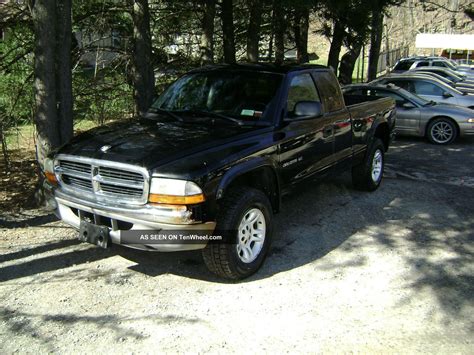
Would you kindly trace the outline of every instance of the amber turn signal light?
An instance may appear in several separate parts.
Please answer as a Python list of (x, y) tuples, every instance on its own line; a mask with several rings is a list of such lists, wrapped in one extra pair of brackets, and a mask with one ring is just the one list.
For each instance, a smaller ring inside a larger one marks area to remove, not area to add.
[(45, 176), (46, 178), (51, 184), (55, 185), (59, 184), (58, 183), (57, 179), (54, 173), (50, 172), (45, 172)]
[(205, 198), (203, 194), (199, 194), (187, 196), (166, 195), (158, 194), (149, 194), (149, 202), (152, 203), (162, 204), (179, 205), (188, 205), (197, 204), (205, 201)]

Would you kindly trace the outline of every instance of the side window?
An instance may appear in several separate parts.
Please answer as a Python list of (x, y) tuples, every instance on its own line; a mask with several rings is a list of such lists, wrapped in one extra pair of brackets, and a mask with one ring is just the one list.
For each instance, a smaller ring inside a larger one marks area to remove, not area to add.
[(433, 61), (433, 64), (431, 65), (438, 67), (447, 67), (447, 65), (442, 61)]
[(295, 76), (291, 81), (288, 94), (287, 105), (287, 109), (289, 113), (293, 113), (296, 103), (300, 101), (315, 101), (320, 102), (320, 99), (312, 78), (310, 74), (307, 73)]
[(431, 83), (422, 81), (415, 81), (414, 84), (415, 89), (415, 93), (421, 95), (438, 96), (442, 96), (443, 94), (443, 90), (439, 87)]
[(322, 97), (323, 99), (323, 103), (326, 112), (331, 112), (338, 111), (344, 108), (343, 96), (342, 96), (340, 87), (337, 79), (332, 71), (315, 71), (314, 74), (319, 91), (323, 93)]
[(397, 94), (389, 91), (382, 90), (378, 90), (375, 92), (375, 96), (382, 97), (390, 97), (394, 99), (395, 99), (397, 107), (398, 106), (402, 106), (406, 101), (404, 98)]
[(402, 80), (393, 80), (389, 82), (397, 86), (406, 90), (410, 91), (410, 86), (408, 81)]
[(394, 70), (406, 71), (410, 69), (414, 62), (411, 60), (407, 60), (403, 61), (400, 61), (394, 68)]
[(416, 66), (417, 68), (421, 67), (425, 67), (429, 66), (429, 62), (427, 61), (420, 61)]

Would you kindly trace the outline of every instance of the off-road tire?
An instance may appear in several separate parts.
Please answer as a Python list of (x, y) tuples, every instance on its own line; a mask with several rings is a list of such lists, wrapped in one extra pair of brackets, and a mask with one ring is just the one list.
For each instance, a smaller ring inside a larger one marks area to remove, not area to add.
[[(238, 187), (228, 191), (219, 205), (219, 210), (217, 219), (216, 232), (224, 235), (224, 242), (210, 242), (202, 252), (204, 261), (208, 269), (215, 274), (226, 279), (236, 280), (248, 277), (256, 272), (261, 266), (264, 261), (270, 246), (272, 237), (272, 208), (268, 197), (261, 191), (253, 188), (245, 187)], [(266, 229), (265, 237), (262, 248), (254, 262), (244, 263), (237, 254), (237, 242), (238, 234), (237, 230), (246, 212), (253, 208), (258, 208), (263, 214), (265, 219)]]
[[(385, 162), (384, 158), (385, 158), (384, 152), (385, 150), (383, 143), (379, 138), (374, 139), (367, 152), (363, 162), (360, 164), (352, 168), (352, 180), (354, 188), (359, 190), (370, 191), (374, 191), (379, 187), (383, 177)], [(378, 179), (373, 179), (374, 157), (376, 154), (380, 154), (381, 160), (381, 170)]]

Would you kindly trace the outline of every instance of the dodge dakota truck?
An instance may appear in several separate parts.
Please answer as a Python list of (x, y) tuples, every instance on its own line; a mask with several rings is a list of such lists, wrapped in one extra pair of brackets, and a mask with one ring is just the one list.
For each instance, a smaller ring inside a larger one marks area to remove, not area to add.
[[(384, 155), (393, 137), (396, 113), (394, 99), (384, 98), (347, 106), (334, 73), (326, 67), (311, 65), (278, 66), (259, 64), (237, 64), (205, 67), (187, 73), (172, 84), (159, 96), (147, 112), (131, 120), (119, 121), (84, 132), (49, 156), (44, 162), (45, 186), (56, 202), (57, 214), (61, 219), (79, 230), (79, 239), (103, 247), (119, 244), (138, 249), (154, 251), (176, 251), (202, 249), (203, 259), (210, 271), (226, 279), (242, 279), (257, 271), (263, 262), (271, 244), (273, 232), (272, 216), (280, 210), (283, 195), (293, 192), (296, 186), (351, 168), (353, 184), (356, 188), (371, 191), (376, 190), (381, 183), (384, 167)], [(192, 239), (195, 234), (205, 239)], [(177, 231), (169, 239), (170, 231)]]

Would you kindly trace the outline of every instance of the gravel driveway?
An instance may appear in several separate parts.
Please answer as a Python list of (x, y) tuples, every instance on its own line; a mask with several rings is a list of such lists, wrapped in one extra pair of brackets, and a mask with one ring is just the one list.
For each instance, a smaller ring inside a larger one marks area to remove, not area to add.
[(474, 353), (474, 141), (465, 140), (448, 147), (433, 146), (420, 139), (399, 139), (388, 155), (386, 178), (378, 191), (372, 194), (353, 191), (347, 174), (321, 185), (308, 186), (285, 200), (283, 211), (275, 218), (277, 231), (270, 255), (259, 273), (240, 283), (223, 282), (209, 274), (202, 262), (199, 252), (165, 254), (140, 252), (120, 247), (105, 250), (76, 242), (74, 231), (44, 212), (30, 211), (0, 217), (0, 353), (28, 353), (49, 352), (72, 353), (97, 352), (131, 353), (168, 352), (347, 352)]

